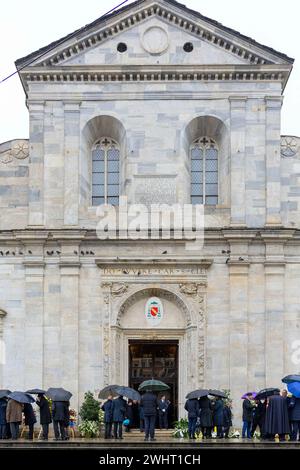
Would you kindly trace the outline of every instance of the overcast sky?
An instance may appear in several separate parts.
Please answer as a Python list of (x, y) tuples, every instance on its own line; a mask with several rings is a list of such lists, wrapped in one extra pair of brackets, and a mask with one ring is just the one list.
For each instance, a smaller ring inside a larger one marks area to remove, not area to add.
[[(290, 56), (295, 59), (294, 68), (285, 91), (282, 118), (282, 134), (300, 135), (300, 28), (299, 19), (300, 7), (295, 0), (254, 0), (248, 1), (226, 0), (180, 0), (187, 6), (240, 32), (258, 41)], [(0, 21), (0, 43), (1, 47), (0, 74), (1, 80), (15, 70), (14, 61), (94, 20), (121, 2), (117, 0), (112, 1), (104, 0), (87, 0), (83, 2), (77, 2), (73, 0), (52, 0), (48, 1), (34, 0), (10, 0), (2, 5)], [(18, 138), (28, 138), (28, 113), (25, 104), (25, 96), (17, 74), (0, 85), (0, 142)]]

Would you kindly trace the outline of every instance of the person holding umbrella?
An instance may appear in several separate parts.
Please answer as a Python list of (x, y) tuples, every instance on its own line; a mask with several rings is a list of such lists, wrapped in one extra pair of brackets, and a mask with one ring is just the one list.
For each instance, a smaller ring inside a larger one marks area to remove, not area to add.
[(62, 388), (49, 388), (46, 394), (52, 401), (52, 415), (55, 438), (54, 440), (67, 440), (66, 431), (66, 424), (69, 423), (69, 401), (72, 396), (72, 393)]
[(280, 395), (280, 391), (278, 390), (271, 395), (268, 400), (265, 423), (265, 433), (273, 439), (278, 433), (280, 441), (284, 441), (285, 435), (290, 433), (288, 410), (286, 399)]
[(34, 425), (37, 421), (36, 418), (32, 405), (29, 403), (25, 403), (23, 409), (24, 416), (25, 420), (25, 426), (28, 426), (29, 428), (28, 440), (33, 440), (34, 432)]
[(39, 394), (38, 393), (36, 402), (40, 409), (40, 425), (41, 423), (43, 433), (42, 438), (44, 440), (48, 440), (49, 428), (49, 424), (52, 422), (50, 409), (48, 400), (46, 398), (44, 394)]
[(207, 395), (202, 397), (201, 397), (199, 401), (200, 413), (200, 422), (203, 438), (207, 438), (205, 439), (211, 438), (212, 433), (213, 421), (213, 414), (212, 410), (211, 401), (208, 397)]
[(188, 412), (188, 431), (189, 439), (196, 439), (195, 433), (197, 421), (197, 419), (199, 416), (199, 400), (196, 398), (188, 398), (185, 403), (184, 409)]
[(155, 424), (158, 406), (158, 400), (156, 395), (149, 388), (144, 394), (141, 398), (140, 405), (143, 410), (144, 422), (145, 432), (145, 436), (144, 441), (149, 441), (147, 440), (155, 441)]
[(6, 420), (8, 424), (9, 422), (12, 439), (16, 440), (19, 436), (19, 427), (22, 422), (22, 418), (23, 404), (26, 403), (31, 403), (35, 401), (30, 395), (23, 392), (16, 391), (8, 395), (9, 400), (7, 405), (6, 414)]
[(101, 408), (104, 413), (105, 433), (105, 439), (111, 439), (112, 437), (112, 432), (113, 412), (113, 397), (110, 393), (107, 398), (107, 401), (103, 404)]
[(217, 438), (223, 438), (224, 415), (224, 403), (221, 397), (217, 396), (216, 395), (216, 400), (213, 409), (213, 425), (217, 427)]
[(122, 433), (122, 429), (124, 418), (125, 420), (126, 406), (126, 402), (122, 395), (113, 400), (112, 417), (113, 422), (114, 426), (114, 438), (117, 439), (123, 439)]
[(249, 440), (251, 437), (251, 427), (253, 416), (253, 409), (254, 407), (251, 401), (252, 399), (252, 393), (250, 392), (243, 395), (244, 398), (242, 407), (243, 409), (243, 414), (242, 418), (243, 422), (242, 433), (242, 437), (243, 439), (247, 437)]

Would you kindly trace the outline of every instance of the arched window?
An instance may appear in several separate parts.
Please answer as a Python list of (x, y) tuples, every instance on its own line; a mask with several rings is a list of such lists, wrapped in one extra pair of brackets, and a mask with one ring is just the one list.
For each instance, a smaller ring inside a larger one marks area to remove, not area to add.
[(216, 143), (212, 138), (202, 137), (194, 141), (190, 149), (191, 155), (191, 200), (192, 204), (199, 204), (214, 205), (218, 203), (218, 149)]
[(119, 163), (120, 151), (117, 142), (109, 138), (105, 137), (95, 143), (92, 150), (92, 204), (95, 205), (106, 204), (119, 205)]

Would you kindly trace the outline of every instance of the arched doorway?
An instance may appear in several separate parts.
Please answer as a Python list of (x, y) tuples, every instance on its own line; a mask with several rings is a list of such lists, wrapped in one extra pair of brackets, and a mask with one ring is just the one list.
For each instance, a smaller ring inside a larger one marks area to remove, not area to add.
[[(170, 389), (167, 395), (172, 403), (170, 418), (171, 422), (183, 415), (185, 398), (186, 393), (193, 387), (198, 386), (200, 374), (199, 369), (200, 364), (203, 373), (203, 363), (198, 361), (200, 357), (199, 348), (203, 348), (202, 337), (202, 332), (199, 328), (199, 324), (194, 320), (195, 314), (192, 305), (188, 305), (180, 292), (174, 292), (171, 285), (167, 288), (157, 287), (150, 287), (142, 288), (128, 295), (126, 299), (119, 303), (111, 330), (112, 360), (110, 378), (111, 383), (124, 383), (136, 388), (142, 381), (152, 377), (161, 380), (169, 385)], [(148, 322), (145, 313), (145, 306), (152, 297), (159, 299), (163, 307), (164, 315), (160, 323), (156, 326)]]

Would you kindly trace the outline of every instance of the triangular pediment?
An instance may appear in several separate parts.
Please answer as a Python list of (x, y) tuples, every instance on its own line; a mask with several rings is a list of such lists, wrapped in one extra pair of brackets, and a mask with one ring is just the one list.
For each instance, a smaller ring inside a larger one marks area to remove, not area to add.
[[(103, 18), (102, 18), (58, 41), (16, 62), (17, 67), (33, 67), (40, 66), (47, 67), (81, 65), (122, 64), (131, 65), (163, 63), (174, 64), (246, 64), (250, 65), (277, 64), (291, 64), (294, 60), (282, 54), (212, 20), (203, 16), (199, 13), (191, 10), (173, 0), (139, 0)], [(127, 49), (126, 54), (116, 54), (116, 46), (120, 42), (126, 43)], [(191, 42), (194, 48), (191, 53), (183, 53), (183, 45), (187, 42)], [(166, 47), (159, 51), (160, 40)], [(152, 27), (152, 31), (146, 31)], [(155, 52), (155, 44), (158, 44)]]

